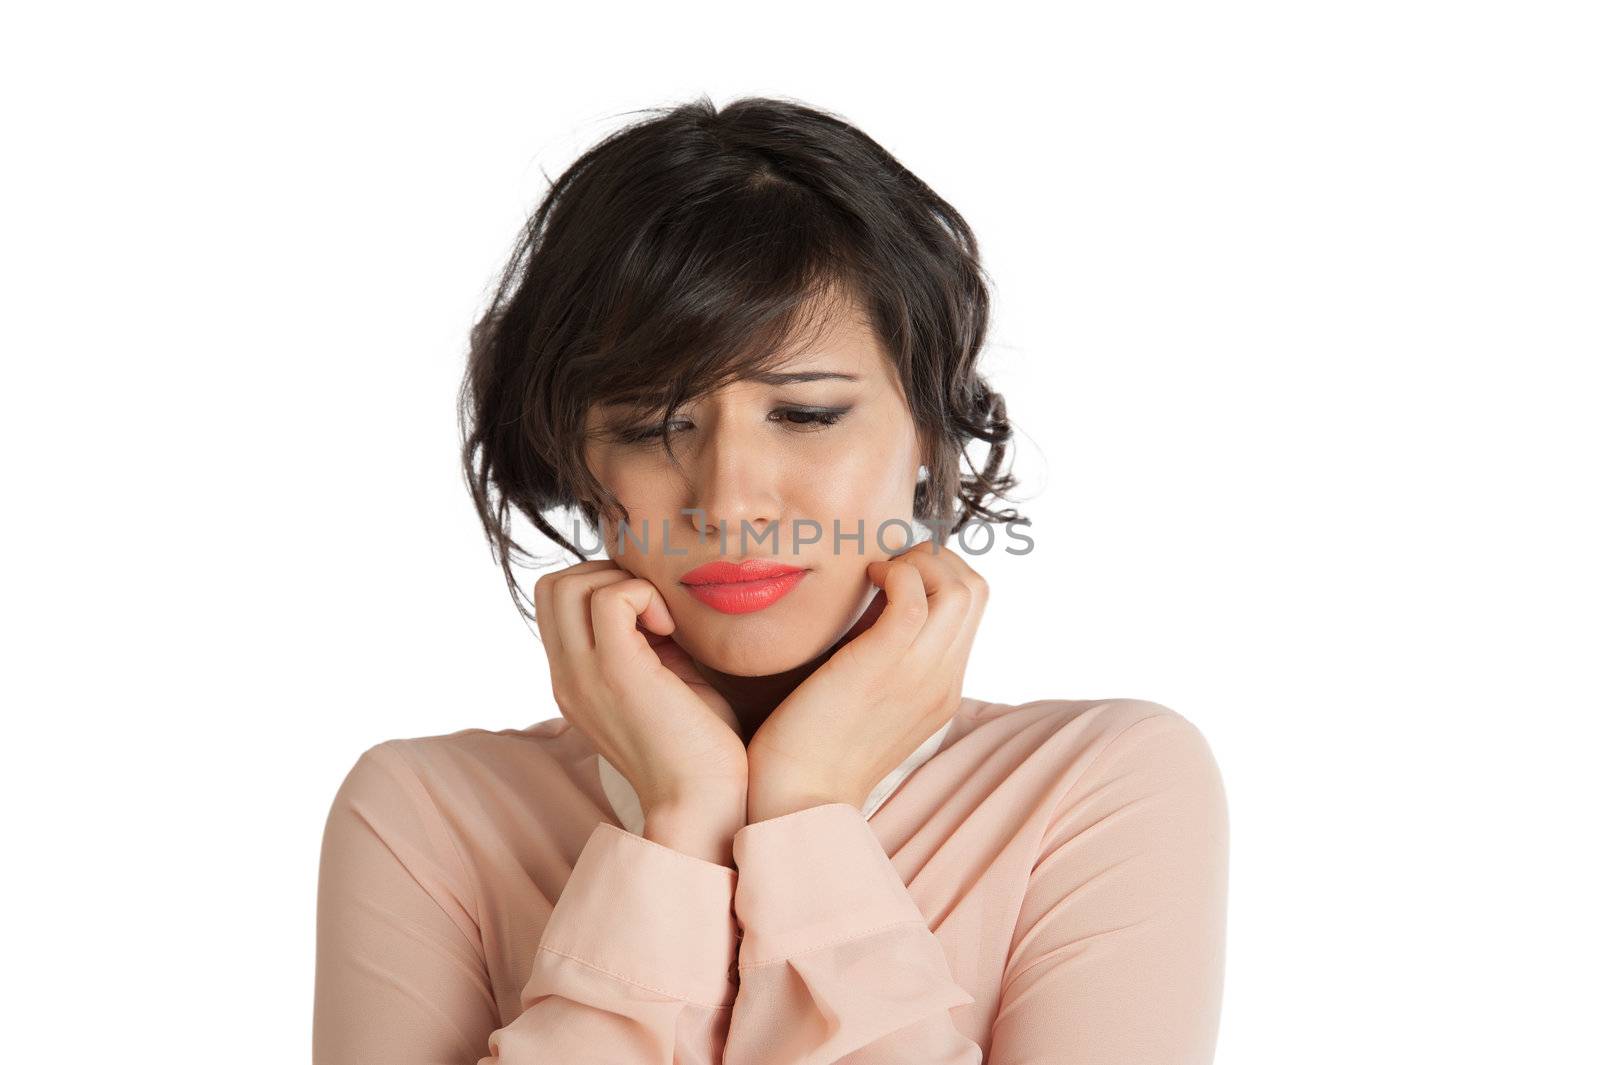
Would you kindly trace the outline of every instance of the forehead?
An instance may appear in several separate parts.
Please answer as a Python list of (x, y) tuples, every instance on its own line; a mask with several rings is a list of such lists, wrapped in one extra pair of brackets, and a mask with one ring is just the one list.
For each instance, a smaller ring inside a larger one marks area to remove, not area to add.
[(812, 321), (802, 325), (797, 336), (788, 343), (776, 369), (787, 371), (827, 369), (856, 376), (865, 381), (883, 378), (890, 372), (887, 356), (873, 326), (854, 300), (845, 300), (834, 304), (832, 309), (818, 313)]
[[(841, 300), (824, 309), (820, 306), (801, 322), (779, 351), (721, 388), (756, 387), (764, 388), (827, 382), (861, 385), (873, 390), (894, 385), (895, 370), (873, 326), (854, 300)], [(651, 400), (637, 397), (621, 397), (602, 400), (597, 405), (605, 408), (636, 407)]]

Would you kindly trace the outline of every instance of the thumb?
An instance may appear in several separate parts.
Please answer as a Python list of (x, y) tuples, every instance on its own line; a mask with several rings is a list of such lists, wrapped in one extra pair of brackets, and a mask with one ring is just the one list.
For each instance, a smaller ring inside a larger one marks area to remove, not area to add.
[(879, 587), (862, 613), (833, 648), (833, 651), (854, 639), (873, 625), (882, 614), (887, 604), (887, 593)]

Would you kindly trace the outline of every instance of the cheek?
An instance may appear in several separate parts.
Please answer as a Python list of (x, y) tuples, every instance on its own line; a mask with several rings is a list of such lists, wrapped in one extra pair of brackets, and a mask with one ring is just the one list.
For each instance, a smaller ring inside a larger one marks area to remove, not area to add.
[(658, 513), (670, 513), (673, 507), (670, 490), (673, 480), (665, 475), (667, 466), (640, 459), (605, 455), (590, 463), (590, 470), (598, 481), (616, 497), (619, 502), (631, 512), (636, 523), (648, 516), (654, 526)]
[(826, 528), (833, 517), (852, 522), (858, 518), (867, 519), (870, 538), (873, 523), (893, 517), (909, 518), (915, 485), (915, 448), (895, 439), (874, 438), (869, 440), (841, 441), (841, 447), (828, 449), (825, 462), (808, 472), (805, 481), (809, 504), (806, 509), (813, 512)]
[[(655, 558), (662, 514), (671, 512), (671, 504), (661, 497), (664, 479), (638, 469), (637, 465), (596, 456), (590, 460), (590, 471), (627, 511), (633, 534), (624, 551), (620, 543), (620, 532), (618, 522), (607, 516), (601, 516), (601, 532), (608, 556), (620, 566), (636, 576), (651, 578), (659, 563)], [(640, 550), (638, 538), (647, 534), (649, 538), (649, 553)]]

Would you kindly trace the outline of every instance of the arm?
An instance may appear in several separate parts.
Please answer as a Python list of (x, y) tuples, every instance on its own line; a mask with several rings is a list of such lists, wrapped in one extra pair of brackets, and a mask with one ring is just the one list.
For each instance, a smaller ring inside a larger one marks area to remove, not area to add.
[(390, 1065), (540, 1065), (705, 1063), (718, 1061), (736, 986), (728, 973), (734, 958), (733, 869), (680, 853), (604, 822), (595, 826), (552, 910), (519, 1000), (522, 1012), (502, 1027), (486, 970), (475, 897), (447, 825), (394, 740), (365, 751), (338, 790), (325, 828), (319, 877), (313, 1061), (318, 1065), (382, 1061)]
[(843, 1062), (851, 1065), (962, 1062), (996, 1065), (1204, 1065), (1211, 1062), (1220, 1010), (1226, 887), (1227, 821), (1221, 779), (1203, 736), (1181, 716), (1165, 715), (1136, 722), (1114, 738), (1064, 796), (1046, 831), (1019, 915), (987, 1058), (955, 1028), (948, 1010), (974, 1001), (951, 977), (943, 951), (858, 809), (833, 803), (749, 825), (735, 837), (736, 911), (745, 927), (740, 959), (741, 986), (727, 1041), (727, 1065)]
[(726, 1065), (820, 1065), (833, 1062), (932, 1065), (979, 1065), (982, 1050), (955, 1027), (949, 1010), (975, 1001), (952, 977), (944, 952), (861, 811), (847, 803), (827, 803), (747, 825), (734, 836), (734, 858), (739, 871), (733, 906), (744, 928), (739, 955), (740, 984), (726, 1046)]
[(1136, 721), (1112, 740), (1065, 795), (1048, 828), (1026, 892), (1005, 974), (990, 1047), (992, 1065), (1063, 1062), (1073, 1065), (1210, 1065), (1220, 1018), (1226, 913), (1228, 827), (1225, 795), (1217, 767), (1203, 735), (1181, 715), (1165, 714)]

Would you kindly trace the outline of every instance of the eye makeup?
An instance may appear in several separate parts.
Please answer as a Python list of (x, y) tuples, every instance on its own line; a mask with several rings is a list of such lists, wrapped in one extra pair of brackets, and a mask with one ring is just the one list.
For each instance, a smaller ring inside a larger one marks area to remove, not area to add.
[[(852, 410), (852, 406), (814, 406), (786, 405), (774, 409), (768, 416), (769, 420), (780, 424), (797, 433), (813, 433), (836, 425)], [(673, 426), (683, 424), (692, 429), (692, 424), (685, 419), (677, 419), (669, 423), (639, 423), (614, 427), (609, 432), (610, 438), (619, 444), (640, 444), (660, 440), (669, 432), (680, 432), (685, 430)]]

